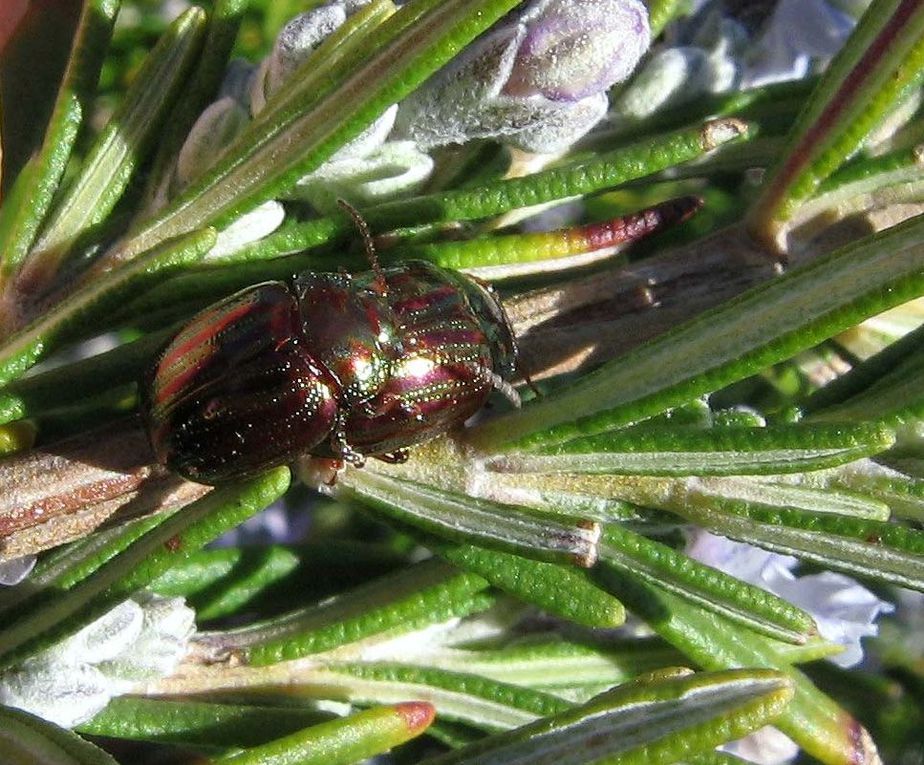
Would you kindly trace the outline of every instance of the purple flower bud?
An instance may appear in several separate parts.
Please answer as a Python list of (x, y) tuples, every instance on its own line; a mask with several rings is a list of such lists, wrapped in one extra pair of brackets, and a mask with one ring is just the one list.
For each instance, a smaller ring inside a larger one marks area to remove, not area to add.
[(564, 149), (587, 133), (606, 113), (608, 87), (630, 75), (649, 43), (650, 34), (646, 8), (639, 0), (535, 0), (517, 16), (503, 21), (469, 46), (465, 51), (401, 104), (396, 127), (398, 135), (415, 141), (423, 149), (481, 138), (494, 138), (529, 152), (555, 152)]
[(527, 96), (538, 94), (555, 101), (576, 101), (606, 90), (629, 75), (648, 46), (650, 38), (647, 11), (639, 0), (552, 0), (540, 4), (533, 19), (525, 18), (527, 32), (519, 47), (511, 74), (502, 92), (512, 96)]

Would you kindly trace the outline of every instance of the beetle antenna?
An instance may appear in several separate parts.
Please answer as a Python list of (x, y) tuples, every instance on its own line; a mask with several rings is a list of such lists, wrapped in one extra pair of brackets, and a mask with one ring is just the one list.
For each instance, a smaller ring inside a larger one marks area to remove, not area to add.
[(362, 238), (366, 254), (376, 278), (377, 289), (384, 296), (388, 291), (383, 269), (380, 264), (369, 225), (356, 208), (342, 198), (338, 198), (337, 203), (352, 219)]

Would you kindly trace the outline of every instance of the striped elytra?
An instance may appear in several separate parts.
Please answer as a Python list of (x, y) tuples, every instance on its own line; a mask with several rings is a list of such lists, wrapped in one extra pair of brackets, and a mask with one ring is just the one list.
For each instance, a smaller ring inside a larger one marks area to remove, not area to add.
[(303, 273), (291, 283), (269, 282), (247, 288), (201, 312), (166, 345), (142, 382), (142, 406), (151, 442), (158, 460), (187, 478), (206, 484), (247, 476), (306, 455), (360, 462), (365, 455), (386, 458), (462, 424), (483, 406), (494, 387), (512, 376), (516, 360), (513, 334), (499, 301), (485, 284), (424, 262), (409, 262), (391, 269), (354, 275)]
[(292, 455), (307, 452), (330, 435), (338, 415), (338, 384), (329, 372), (305, 351), (298, 304), (291, 290), (284, 283), (265, 283), (246, 289), (198, 314), (164, 349), (145, 388), (144, 401), (150, 439), (158, 459), (191, 480), (207, 483), (248, 476), (291, 459)]

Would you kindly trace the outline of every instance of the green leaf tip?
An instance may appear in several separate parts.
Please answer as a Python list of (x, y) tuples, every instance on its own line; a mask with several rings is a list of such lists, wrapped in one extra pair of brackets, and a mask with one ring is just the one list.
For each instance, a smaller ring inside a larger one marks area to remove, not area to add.
[(409, 701), (386, 707), (378, 707), (356, 713), (347, 717), (316, 725), (272, 742), (268, 744), (217, 758), (216, 765), (290, 765), (296, 762), (300, 765), (347, 765), (387, 751), (423, 733), (435, 718), (435, 709), (430, 703), (422, 701)]

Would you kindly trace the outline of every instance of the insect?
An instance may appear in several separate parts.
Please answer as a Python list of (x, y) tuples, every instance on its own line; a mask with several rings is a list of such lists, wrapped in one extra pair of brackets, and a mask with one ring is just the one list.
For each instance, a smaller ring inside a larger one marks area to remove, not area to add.
[(363, 227), (374, 269), (356, 274), (305, 272), (286, 282), (265, 282), (245, 289), (199, 313), (168, 342), (141, 382), (142, 413), (156, 458), (184, 477), (206, 484), (251, 475), (308, 454), (360, 465), (367, 455), (394, 462), (406, 460), (408, 448), (458, 426), (483, 407), (494, 388), (519, 402), (510, 382), (516, 367), (516, 347), (510, 323), (495, 292), (479, 280), (420, 261), (410, 261), (387, 270), (379, 267)]

